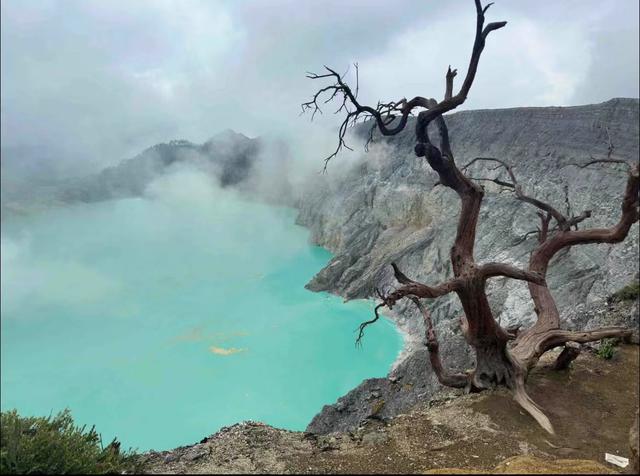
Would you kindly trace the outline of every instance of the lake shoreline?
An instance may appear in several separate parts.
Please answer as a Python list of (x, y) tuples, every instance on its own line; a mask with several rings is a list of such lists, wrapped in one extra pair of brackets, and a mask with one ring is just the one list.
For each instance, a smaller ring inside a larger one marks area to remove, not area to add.
[[(386, 374), (403, 346), (402, 337), (391, 320), (366, 334), (370, 346), (355, 348), (353, 330), (369, 316), (370, 301), (343, 303), (339, 296), (317, 294), (304, 289), (304, 283), (331, 258), (329, 252), (308, 242), (308, 230), (295, 224), (295, 210), (245, 201), (222, 202), (234, 194), (216, 195), (213, 208), (163, 197), (160, 201), (137, 198), (51, 209), (3, 222), (3, 254), (3, 298), (3, 354), (3, 409), (16, 406), (21, 414), (46, 414), (69, 406), (79, 423), (95, 424), (105, 439), (120, 435), (124, 447), (171, 448), (194, 439), (178, 435), (196, 419), (195, 435), (209, 434), (217, 425), (211, 414), (201, 413), (213, 405), (207, 395), (217, 395), (221, 428), (236, 421), (256, 419), (281, 427), (301, 430), (325, 403), (333, 400), (369, 376)], [(167, 425), (174, 428), (173, 442), (147, 442), (126, 428), (134, 424), (145, 434), (163, 434), (136, 422), (151, 408), (143, 408), (142, 400), (161, 402), (167, 399), (190, 402), (177, 408)], [(101, 371), (76, 386), (59, 382), (68, 382), (65, 371), (82, 375), (95, 365), (90, 362), (100, 362)], [(29, 360), (17, 366), (27, 342), (33, 342), (45, 364), (37, 366)], [(45, 373), (59, 376), (47, 385), (48, 391), (25, 393), (27, 375), (32, 382), (47, 381)], [(57, 346), (48, 336), (74, 341), (74, 346)], [(107, 411), (90, 410), (102, 400), (109, 402)], [(145, 338), (138, 342), (132, 329), (144, 330)], [(211, 308), (223, 311), (219, 318), (211, 320)], [(28, 294), (17, 293), (32, 281)], [(126, 397), (138, 392), (141, 402)], [(28, 325), (37, 321), (43, 332)], [(199, 383), (189, 391), (190, 378)], [(217, 372), (215, 380), (208, 381), (212, 371)], [(110, 412), (117, 412), (108, 422), (105, 418)], [(351, 366), (339, 366), (342, 361), (351, 361)]]

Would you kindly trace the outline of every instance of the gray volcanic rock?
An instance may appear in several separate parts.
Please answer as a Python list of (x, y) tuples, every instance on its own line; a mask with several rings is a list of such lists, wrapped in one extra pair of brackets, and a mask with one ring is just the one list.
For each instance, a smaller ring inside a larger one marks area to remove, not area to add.
[(271, 173), (271, 169), (287, 171), (288, 151), (279, 141), (268, 141), (258, 138), (253, 139), (227, 129), (201, 145), (184, 140), (175, 140), (150, 147), (134, 157), (102, 170), (92, 175), (60, 181), (35, 179), (28, 174), (25, 179), (11, 169), (3, 170), (1, 193), (3, 214), (21, 213), (51, 206), (80, 202), (97, 202), (107, 200), (141, 196), (151, 182), (178, 167), (187, 166), (208, 174), (223, 188), (234, 187), (249, 196), (269, 203), (288, 204), (292, 202), (292, 188), (285, 173)]
[[(351, 299), (375, 297), (375, 288), (388, 289), (395, 286), (390, 262), (396, 262), (406, 275), (421, 282), (436, 284), (452, 276), (448, 255), (455, 232), (459, 203), (454, 191), (435, 185), (438, 176), (414, 152), (414, 130), (411, 122), (401, 134), (390, 138), (378, 137), (367, 153), (346, 172), (331, 174), (331, 164), (326, 176), (300, 200), (298, 223), (310, 228), (313, 241), (331, 250), (335, 257), (306, 286), (313, 291), (329, 291)], [(639, 107), (638, 99), (613, 99), (599, 105), (466, 111), (446, 116), (454, 155), (458, 164), (464, 164), (476, 157), (495, 157), (510, 162), (525, 191), (565, 210), (569, 205), (573, 214), (592, 209), (592, 216), (581, 227), (610, 226), (618, 220), (626, 178), (625, 171), (615, 166), (580, 168), (568, 164), (608, 156), (607, 128), (615, 148), (612, 156), (638, 161)], [(406, 410), (418, 399), (430, 397), (439, 387), (429, 365), (423, 341), (424, 327), (415, 310), (400, 302), (390, 316), (405, 334), (406, 346), (389, 376), (394, 380), (370, 379), (316, 416), (307, 431), (321, 433), (352, 428), (365, 416), (389, 417)], [(547, 279), (568, 329), (597, 322), (586, 311), (632, 280), (638, 271), (638, 227), (636, 223), (626, 241), (617, 245), (584, 245), (562, 252), (551, 264)], [(502, 261), (525, 267), (536, 237), (522, 238), (539, 224), (535, 207), (516, 201), (510, 192), (500, 193), (495, 183), (483, 182), (487, 191), (480, 215), (476, 244), (476, 259), (481, 262)], [(459, 370), (472, 366), (474, 360), (460, 333), (457, 319), (462, 312), (456, 298), (448, 295), (430, 303), (445, 365)], [(525, 282), (498, 278), (490, 282), (489, 293), (494, 314), (503, 326), (533, 324), (535, 315)], [(476, 162), (468, 173), (474, 177), (497, 177), (500, 172), (490, 164)], [(372, 392), (378, 392), (385, 404), (375, 406), (370, 404)], [(637, 308), (629, 323), (637, 327)]]
[(90, 202), (142, 195), (147, 186), (170, 168), (180, 164), (190, 164), (216, 176), (222, 187), (236, 185), (246, 179), (260, 151), (260, 139), (251, 139), (241, 134), (228, 130), (215, 136), (201, 145), (184, 140), (176, 140), (152, 146), (133, 158), (125, 160), (114, 166), (106, 168), (97, 174), (69, 181), (60, 187), (59, 197), (62, 202)]

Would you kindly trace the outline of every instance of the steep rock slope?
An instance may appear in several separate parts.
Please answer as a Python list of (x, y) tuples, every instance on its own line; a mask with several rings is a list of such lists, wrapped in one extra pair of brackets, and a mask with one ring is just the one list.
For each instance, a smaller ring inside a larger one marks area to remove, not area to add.
[[(387, 289), (395, 285), (390, 264), (395, 261), (410, 278), (434, 285), (452, 275), (448, 259), (460, 204), (452, 191), (435, 185), (437, 177), (423, 160), (413, 155), (413, 127), (410, 123), (402, 134), (387, 139), (376, 136), (376, 144), (345, 173), (329, 174), (300, 200), (298, 222), (311, 229), (313, 241), (332, 250), (335, 258), (308, 283), (308, 289), (337, 293), (348, 299), (375, 297), (375, 288)], [(638, 161), (638, 99), (613, 99), (602, 104), (572, 107), (518, 108), (513, 109), (464, 111), (447, 116), (453, 151), (459, 165), (478, 157), (498, 157), (511, 163), (527, 194), (542, 197), (564, 210), (568, 205), (575, 214), (592, 209), (592, 217), (584, 226), (608, 226), (618, 220), (626, 173), (614, 166), (582, 169), (568, 164), (607, 156), (608, 133), (615, 147), (613, 156)], [(325, 407), (307, 429), (321, 433), (352, 428), (372, 412), (371, 399), (385, 402), (375, 412), (383, 417), (394, 416), (420, 399), (429, 397), (439, 386), (428, 366), (422, 323), (412, 308), (400, 303), (391, 316), (406, 333), (406, 348), (388, 379), (370, 379), (331, 406)], [(586, 310), (603, 305), (603, 299), (632, 280), (638, 273), (638, 224), (624, 243), (616, 245), (591, 245), (576, 247), (558, 256), (552, 264), (547, 278), (568, 328), (595, 326), (598, 321)], [(500, 193), (494, 184), (486, 182), (487, 193), (481, 212), (475, 252), (479, 262), (504, 261), (525, 267), (536, 237), (521, 238), (539, 224), (534, 208), (515, 200), (511, 193)], [(471, 365), (472, 358), (458, 329), (459, 304), (453, 296), (438, 299), (431, 304), (446, 366), (462, 369)], [(502, 325), (531, 324), (535, 316), (525, 283), (497, 278), (490, 285), (490, 298), (494, 313)], [(497, 177), (491, 165), (477, 163), (469, 173), (475, 177)], [(637, 327), (637, 304), (622, 320)]]

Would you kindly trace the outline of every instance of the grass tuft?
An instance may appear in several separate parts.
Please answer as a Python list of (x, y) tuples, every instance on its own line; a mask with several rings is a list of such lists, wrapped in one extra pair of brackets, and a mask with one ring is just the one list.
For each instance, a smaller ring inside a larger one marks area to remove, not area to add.
[(640, 295), (640, 283), (638, 280), (627, 285), (615, 293), (611, 296), (611, 300), (615, 302), (628, 301), (633, 301), (638, 299)]
[(608, 360), (612, 359), (616, 352), (615, 347), (615, 339), (603, 339), (601, 342), (599, 347), (596, 353), (597, 356), (603, 359)]

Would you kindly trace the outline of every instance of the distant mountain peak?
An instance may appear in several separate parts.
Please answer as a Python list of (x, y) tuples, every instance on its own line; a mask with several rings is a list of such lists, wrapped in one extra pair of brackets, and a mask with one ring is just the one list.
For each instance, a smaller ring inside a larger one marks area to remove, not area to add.
[(207, 141), (208, 143), (215, 142), (230, 140), (251, 140), (250, 138), (241, 133), (239, 133), (231, 129), (227, 128), (222, 131), (215, 134)]

